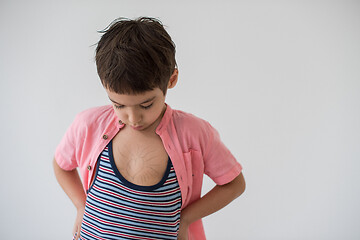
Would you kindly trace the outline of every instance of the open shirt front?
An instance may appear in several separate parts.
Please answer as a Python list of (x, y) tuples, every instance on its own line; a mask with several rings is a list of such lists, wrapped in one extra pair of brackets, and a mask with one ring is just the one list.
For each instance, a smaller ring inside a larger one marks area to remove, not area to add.
[[(228, 149), (222, 142), (218, 133), (208, 122), (193, 115), (182, 111), (171, 109), (168, 104), (163, 117), (157, 128), (156, 132), (162, 140), (164, 147), (170, 158), (174, 167), (180, 187), (182, 199), (182, 209), (200, 198), (203, 179), (204, 174), (208, 175), (217, 185), (222, 185), (230, 182), (241, 173), (242, 167)], [(66, 132), (55, 152), (55, 158), (59, 166), (65, 170), (72, 170), (78, 167), (81, 175), (84, 191), (88, 190), (91, 182), (92, 176), (95, 172), (95, 167), (98, 157), (110, 140), (125, 126), (117, 117), (111, 105), (107, 105), (88, 109), (78, 114), (75, 119)], [(200, 240), (206, 239), (201, 219), (191, 224), (189, 228), (189, 239)]]

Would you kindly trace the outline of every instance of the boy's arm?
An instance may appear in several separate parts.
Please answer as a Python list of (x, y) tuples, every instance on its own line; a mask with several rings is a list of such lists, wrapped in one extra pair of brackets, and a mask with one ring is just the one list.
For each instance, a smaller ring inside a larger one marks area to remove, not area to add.
[(181, 215), (179, 234), (179, 239), (187, 239), (187, 231), (190, 224), (217, 211), (221, 209), (227, 205), (236, 198), (240, 196), (244, 192), (245, 188), (245, 181), (242, 173), (232, 181), (224, 185), (217, 185), (211, 190), (201, 198), (193, 203), (182, 210)]
[(85, 207), (86, 197), (79, 175), (76, 169), (70, 171), (66, 171), (59, 167), (54, 157), (53, 163), (54, 171), (58, 182), (64, 191), (68, 196), (73, 203), (77, 210), (77, 215), (73, 231), (73, 236), (76, 232), (77, 236), (76, 239), (78, 239), (80, 231), (82, 219)]
[(86, 199), (86, 195), (85, 195), (79, 175), (76, 169), (69, 171), (64, 170), (60, 168), (54, 157), (53, 163), (55, 175), (59, 184), (71, 200), (77, 209), (82, 208), (84, 208)]

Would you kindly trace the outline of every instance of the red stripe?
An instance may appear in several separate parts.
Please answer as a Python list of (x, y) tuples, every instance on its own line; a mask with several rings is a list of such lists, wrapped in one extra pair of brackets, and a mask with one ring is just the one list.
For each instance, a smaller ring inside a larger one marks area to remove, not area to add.
[(102, 213), (109, 216), (117, 217), (121, 218), (125, 218), (129, 220), (146, 223), (155, 224), (166, 226), (170, 226), (173, 227), (177, 225), (180, 221), (179, 218), (176, 222), (172, 223), (158, 221), (154, 220), (150, 220), (133, 217), (128, 216), (120, 214), (112, 213), (112, 212), (101, 209), (89, 203), (86, 203), (87, 207), (94, 209), (94, 210)]
[[(156, 240), (158, 239), (151, 238), (145, 237), (147, 238), (141, 237), (140, 237), (133, 235), (126, 234), (114, 232), (113, 231), (103, 230), (87, 222), (86, 224), (90, 227), (97, 230), (102, 233), (105, 234), (109, 234), (118, 236), (127, 237), (133, 239), (150, 240)], [(97, 239), (105, 240), (107, 239), (98, 238)], [(97, 237), (92, 234), (88, 234), (95, 237)]]
[[(156, 233), (173, 236), (175, 236), (178, 234), (172, 232), (164, 231), (153, 229), (149, 229), (137, 227), (129, 225), (116, 223), (108, 221), (103, 220), (91, 214), (86, 212), (85, 215), (86, 215), (90, 218), (94, 219), (101, 223), (109, 225), (123, 228), (137, 231), (141, 231), (145, 232)], [(84, 222), (86, 222), (85, 220)]]
[(104, 168), (100, 166), (99, 165), (99, 170), (101, 170), (105, 172), (107, 172), (111, 174), (115, 174), (112, 169)]
[(112, 202), (101, 199), (94, 196), (93, 194), (89, 193), (88, 196), (90, 196), (94, 199), (100, 202), (123, 209), (135, 212), (139, 212), (142, 213), (155, 215), (160, 216), (173, 216), (180, 212), (180, 210), (178, 210), (173, 213), (164, 213), (166, 212), (161, 213), (153, 211), (147, 211), (133, 208), (124, 206), (119, 204), (112, 203)]
[(132, 198), (126, 197), (122, 195), (116, 193), (103, 189), (96, 186), (93, 186), (93, 188), (101, 192), (106, 193), (112, 196), (116, 196), (117, 198), (132, 202), (138, 203), (151, 206), (167, 206), (175, 204), (179, 202), (180, 200), (181, 199), (176, 199), (170, 202), (164, 202), (166, 203), (160, 202), (155, 202), (147, 201), (143, 201)]
[(102, 240), (108, 240), (106, 239), (105, 239), (98, 237), (95, 235), (89, 232), (82, 228), (81, 231), (97, 239)]

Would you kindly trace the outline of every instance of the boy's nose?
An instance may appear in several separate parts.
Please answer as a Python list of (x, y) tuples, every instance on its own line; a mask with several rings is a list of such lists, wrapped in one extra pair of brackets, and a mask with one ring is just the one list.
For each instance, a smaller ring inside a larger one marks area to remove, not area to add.
[(134, 126), (136, 126), (139, 122), (140, 124), (141, 117), (142, 116), (138, 113), (134, 111), (130, 112), (128, 114), (128, 119), (130, 124)]

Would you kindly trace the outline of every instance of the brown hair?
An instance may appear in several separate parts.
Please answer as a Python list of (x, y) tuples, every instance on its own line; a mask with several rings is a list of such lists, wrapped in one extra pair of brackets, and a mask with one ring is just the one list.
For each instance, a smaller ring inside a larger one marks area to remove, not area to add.
[(104, 87), (119, 94), (138, 94), (159, 87), (165, 96), (169, 79), (173, 72), (176, 66), (175, 53), (175, 45), (171, 38), (164, 28), (160, 20), (148, 17), (141, 17), (134, 20), (123, 18), (116, 19), (104, 30), (98, 32), (104, 33), (97, 45), (95, 58), (98, 74)]

